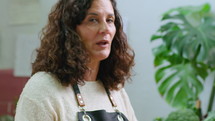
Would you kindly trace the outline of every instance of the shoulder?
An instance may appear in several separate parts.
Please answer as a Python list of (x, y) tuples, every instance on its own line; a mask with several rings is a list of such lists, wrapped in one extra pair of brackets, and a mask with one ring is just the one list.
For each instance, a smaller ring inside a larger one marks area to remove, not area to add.
[(22, 92), (21, 96), (27, 96), (29, 98), (39, 98), (37, 99), (42, 98), (48, 96), (49, 96), (54, 93), (61, 89), (62, 87), (63, 89), (63, 87), (58, 80), (53, 74), (46, 72), (38, 72), (36, 73), (29, 79), (24, 88)]
[(48, 72), (38, 72), (36, 73), (30, 78), (28, 82), (32, 83), (30, 82), (40, 81), (42, 83), (46, 82), (44, 83), (51, 82), (48, 80), (56, 80), (57, 78), (52, 74)]
[(129, 121), (137, 121), (132, 105), (131, 105), (129, 97), (124, 88), (121, 89), (117, 91), (113, 91), (114, 95), (115, 93), (115, 98), (119, 101), (118, 104), (119, 107), (123, 113), (124, 114), (128, 117)]
[[(20, 121), (28, 121), (32, 120), (37, 121), (52, 121), (59, 118), (59, 117), (64, 118), (65, 118), (67, 113), (61, 113), (62, 111), (65, 112), (71, 112), (75, 109), (73, 109), (73, 105), (78, 105), (75, 101), (75, 96), (73, 95), (73, 91), (69, 85), (69, 87), (63, 86), (61, 84), (56, 76), (50, 73), (44, 72), (39, 72), (35, 74), (28, 80), (28, 81), (24, 88), (20, 97), (17, 104), (16, 113), (16, 119)], [(74, 103), (70, 103), (73, 102), (70, 100), (74, 100)]]
[(118, 101), (118, 105), (119, 105), (125, 108), (124, 110), (128, 110), (129, 107), (129, 111), (131, 106), (131, 105), (129, 97), (124, 88), (121, 89), (117, 91), (114, 91), (112, 92), (115, 99)]
[(124, 88), (122, 88), (116, 91), (112, 91), (112, 93), (119, 96), (119, 97), (125, 99), (123, 98), (127, 99), (128, 97), (128, 96)]
[(120, 88), (122, 89), (111, 91), (111, 92), (115, 99), (118, 103), (119, 104), (123, 106), (123, 107), (127, 107), (125, 106), (130, 105), (130, 101), (128, 96), (124, 88)]

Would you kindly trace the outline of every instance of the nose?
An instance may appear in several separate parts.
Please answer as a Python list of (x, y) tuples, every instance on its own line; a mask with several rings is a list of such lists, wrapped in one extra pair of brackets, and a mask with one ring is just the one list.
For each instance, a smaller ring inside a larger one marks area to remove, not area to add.
[(106, 21), (101, 23), (100, 24), (99, 33), (102, 34), (106, 34), (110, 32), (110, 29), (107, 22)]

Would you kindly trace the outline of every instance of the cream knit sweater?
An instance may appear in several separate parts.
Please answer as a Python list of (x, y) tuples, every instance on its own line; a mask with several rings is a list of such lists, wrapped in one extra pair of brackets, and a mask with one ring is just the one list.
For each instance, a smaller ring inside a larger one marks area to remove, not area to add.
[[(71, 86), (67, 87), (61, 85), (56, 78), (52, 74), (44, 72), (39, 72), (34, 75), (31, 78), (27, 83), (24, 88), (17, 105), (16, 113), (15, 117), (15, 121), (77, 121), (77, 114), (80, 110), (78, 106), (76, 101), (74, 92)], [(103, 86), (99, 81), (94, 82), (90, 82), (86, 81), (86, 84), (82, 86), (79, 85), (80, 91), (83, 97), (86, 106), (85, 107), (86, 111), (89, 111), (105, 109), (108, 112), (114, 112), (114, 111)], [(121, 91), (113, 91), (111, 92), (118, 106), (118, 110), (122, 112), (128, 119), (130, 121), (137, 121), (133, 110), (128, 97), (124, 89), (119, 90)]]

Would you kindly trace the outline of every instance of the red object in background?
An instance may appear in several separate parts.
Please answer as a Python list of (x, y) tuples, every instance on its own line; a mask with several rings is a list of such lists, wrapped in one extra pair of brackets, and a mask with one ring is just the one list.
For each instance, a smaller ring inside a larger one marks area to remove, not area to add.
[(29, 78), (30, 77), (16, 77), (13, 75), (13, 71), (12, 69), (10, 70), (0, 70), (0, 116), (2, 115), (6, 115), (6, 114), (10, 115), (14, 115), (15, 113), (15, 106), (18, 99), (21, 93), (24, 86)]

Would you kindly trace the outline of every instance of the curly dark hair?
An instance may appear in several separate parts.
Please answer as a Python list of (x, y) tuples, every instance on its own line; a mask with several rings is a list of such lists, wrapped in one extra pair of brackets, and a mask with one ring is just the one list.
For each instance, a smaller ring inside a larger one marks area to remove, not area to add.
[[(50, 72), (56, 76), (59, 80), (62, 85), (67, 86), (70, 84), (72, 85), (76, 83), (84, 83), (83, 79), (85, 74), (88, 69), (87, 64), (89, 61), (89, 57), (87, 52), (76, 31), (76, 26), (80, 24), (84, 20), (87, 11), (91, 6), (93, 0), (59, 0), (56, 4), (52, 9), (49, 15), (48, 24), (42, 29), (41, 40), (41, 44), (37, 50), (37, 56), (34, 63), (32, 65), (32, 75), (40, 71)], [(133, 50), (129, 47), (125, 33), (123, 31), (122, 20), (120, 15), (117, 9), (115, 0), (110, 0), (114, 9), (115, 19), (116, 33), (113, 39), (110, 55), (107, 59), (101, 61), (98, 74), (97, 79), (102, 81), (105, 87), (112, 90), (118, 90), (120, 85), (124, 86), (126, 80), (130, 78), (131, 74), (131, 68), (134, 64), (134, 54)]]

